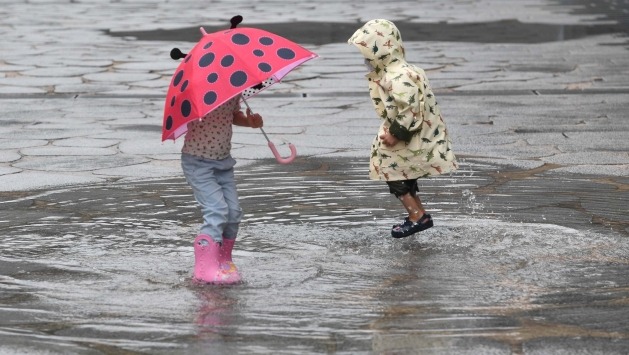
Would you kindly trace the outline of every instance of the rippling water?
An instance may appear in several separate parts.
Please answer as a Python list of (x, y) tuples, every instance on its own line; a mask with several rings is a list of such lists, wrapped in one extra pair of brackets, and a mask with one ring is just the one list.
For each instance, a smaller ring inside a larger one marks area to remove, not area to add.
[(523, 223), (507, 219), (507, 210), (476, 194), (477, 187), (491, 183), (485, 167), (468, 164), (456, 175), (426, 182), (422, 190), (437, 226), (412, 238), (397, 241), (388, 237), (391, 224), (401, 217), (400, 203), (390, 196), (382, 185), (364, 180), (365, 167), (342, 160), (314, 164), (304, 162), (280, 169), (275, 165), (261, 165), (239, 170), (239, 186), (246, 218), (233, 256), (246, 282), (232, 287), (197, 286), (190, 281), (193, 260), (192, 241), (198, 226), (198, 211), (183, 180), (122, 184), (5, 196), (0, 245), (0, 353), (240, 353), (245, 354), (342, 353), (529, 353), (536, 349), (601, 349), (608, 353), (620, 353), (629, 344), (626, 303), (629, 247), (625, 237), (615, 233), (541, 223)]

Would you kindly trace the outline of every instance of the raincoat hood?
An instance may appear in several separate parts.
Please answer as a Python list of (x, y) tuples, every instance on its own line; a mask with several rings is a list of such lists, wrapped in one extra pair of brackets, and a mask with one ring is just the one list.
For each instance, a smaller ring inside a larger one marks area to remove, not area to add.
[(388, 20), (384, 19), (375, 19), (368, 22), (355, 32), (347, 42), (356, 46), (373, 67), (376, 74), (380, 74), (389, 65), (395, 63), (405, 63), (404, 50), (401, 35), (395, 24)]

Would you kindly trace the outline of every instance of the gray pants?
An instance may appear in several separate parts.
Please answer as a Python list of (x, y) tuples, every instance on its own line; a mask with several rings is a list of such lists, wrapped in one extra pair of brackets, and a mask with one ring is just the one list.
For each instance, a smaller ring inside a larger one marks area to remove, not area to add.
[(187, 181), (192, 188), (195, 199), (200, 205), (203, 216), (203, 223), (201, 227), (201, 234), (207, 234), (216, 242), (222, 242), (223, 237), (227, 239), (235, 239), (242, 216), (242, 210), (239, 204), (235, 181), (233, 168), (236, 162), (231, 156), (222, 160), (211, 160), (183, 153), (181, 160), (182, 168)]

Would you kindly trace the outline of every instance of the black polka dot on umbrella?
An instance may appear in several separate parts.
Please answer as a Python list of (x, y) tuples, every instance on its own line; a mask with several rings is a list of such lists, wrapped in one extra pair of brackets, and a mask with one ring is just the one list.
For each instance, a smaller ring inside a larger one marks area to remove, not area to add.
[(203, 46), (203, 49), (207, 49), (206, 50), (212, 46), (213, 42), (214, 41), (211, 41), (209, 42)]
[(184, 92), (187, 87), (189, 83), (189, 82), (187, 79), (182, 85), (180, 91), (183, 92)]
[(184, 117), (188, 117), (191, 113), (191, 105), (190, 101), (186, 100), (184, 100), (181, 105), (181, 112)]
[(258, 64), (258, 68), (262, 71), (266, 73), (270, 72), (272, 69), (271, 65), (270, 65), (267, 63), (263, 62)]
[(243, 71), (235, 71), (230, 77), (230, 83), (235, 87), (239, 87), (243, 85), (247, 82), (248, 77), (246, 73)]
[(223, 57), (221, 61), (221, 66), (226, 67), (227, 67), (231, 66), (234, 62), (234, 57), (231, 55), (227, 55)]
[(170, 130), (171, 129), (173, 124), (173, 120), (172, 116), (168, 116), (166, 120), (165, 126), (166, 130)]
[(173, 96), (171, 100), (170, 105), (172, 108), (175, 104), (176, 100), (176, 96)]
[(274, 42), (272, 38), (268, 37), (262, 37), (259, 39), (259, 43), (266, 46), (272, 45)]
[(258, 57), (260, 57), (264, 56), (264, 52), (262, 50), (258, 49), (257, 49), (253, 51), (253, 54)]
[(217, 99), (217, 95), (216, 92), (212, 91), (208, 91), (204, 96), (204, 103), (207, 105), (211, 105), (215, 103)]
[(215, 58), (215, 54), (210, 52), (202, 56), (199, 61), (199, 66), (201, 67), (205, 67), (209, 66), (213, 62)]
[(215, 83), (218, 79), (218, 74), (216, 73), (210, 73), (207, 77), (208, 84), (209, 83)]
[(277, 54), (280, 58), (288, 60), (295, 58), (296, 55), (294, 51), (288, 48), (281, 48), (277, 50)]
[(234, 44), (241, 45), (245, 45), (249, 43), (250, 41), (249, 37), (243, 34), (237, 33), (232, 36), (232, 41)]
[(173, 82), (173, 86), (178, 86), (180, 82), (184, 75), (184, 71), (182, 70), (178, 72), (174, 78)]

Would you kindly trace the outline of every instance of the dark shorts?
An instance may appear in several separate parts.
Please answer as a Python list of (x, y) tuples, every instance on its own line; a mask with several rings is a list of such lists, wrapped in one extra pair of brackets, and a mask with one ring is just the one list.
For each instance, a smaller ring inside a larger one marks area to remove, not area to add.
[(411, 179), (413, 180), (389, 181), (386, 182), (389, 187), (390, 193), (391, 193), (398, 197), (405, 195), (409, 193), (413, 196), (416, 196), (416, 194), (419, 190), (418, 188), (417, 179)]

